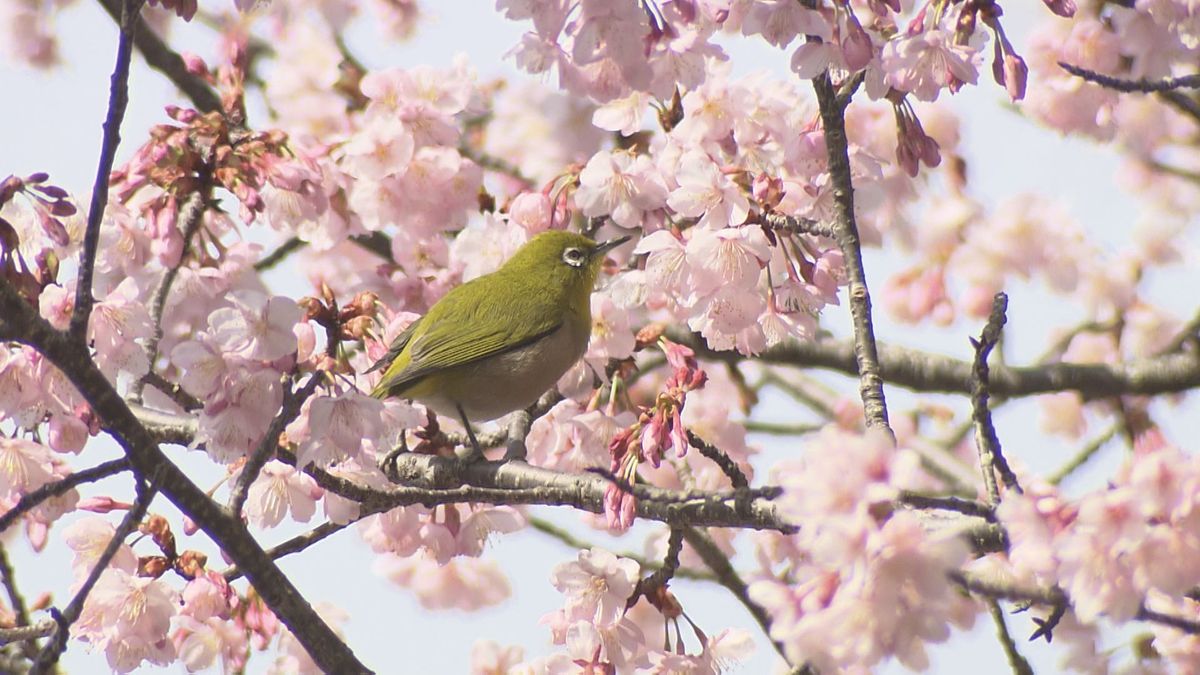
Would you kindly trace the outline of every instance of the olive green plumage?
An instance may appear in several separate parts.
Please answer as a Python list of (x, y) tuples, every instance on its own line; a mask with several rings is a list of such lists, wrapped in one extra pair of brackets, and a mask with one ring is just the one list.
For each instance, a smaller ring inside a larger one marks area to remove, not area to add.
[(591, 330), (590, 295), (605, 253), (629, 238), (621, 238), (599, 244), (580, 234), (552, 230), (536, 236), (515, 253), (499, 270), (455, 287), (393, 341), (387, 353), (366, 372), (387, 368), (371, 395), (380, 399), (394, 396), (422, 402), (440, 414), (458, 416), (477, 421), (493, 419), (530, 405), (585, 353)]

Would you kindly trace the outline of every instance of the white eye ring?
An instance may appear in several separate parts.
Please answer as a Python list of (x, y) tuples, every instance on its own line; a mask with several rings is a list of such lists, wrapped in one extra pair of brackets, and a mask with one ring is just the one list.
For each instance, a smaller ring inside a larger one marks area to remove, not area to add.
[(586, 259), (586, 255), (580, 248), (571, 247), (564, 250), (562, 257), (563, 262), (570, 266), (578, 268), (583, 266)]

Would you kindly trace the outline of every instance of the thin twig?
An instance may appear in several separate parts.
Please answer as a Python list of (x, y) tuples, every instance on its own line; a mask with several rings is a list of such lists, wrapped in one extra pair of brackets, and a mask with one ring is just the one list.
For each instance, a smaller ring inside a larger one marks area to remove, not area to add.
[(1015, 675), (1034, 675), (1034, 671), (1028, 661), (1019, 651), (1009, 631), (1004, 614), (998, 601), (994, 599), (988, 599), (986, 604), (997, 631), (997, 636), (1004, 651), (1010, 666)]
[(1057, 485), (1083, 466), (1122, 429), (1123, 423), (1117, 422), (1112, 424), (1098, 436), (1089, 442), (1064, 465), (1045, 478), (1051, 485)]
[[(12, 608), (15, 620), (18, 626), (29, 627), (30, 621), (28, 608), (23, 597), (17, 588), (14, 571), (9, 560), (4, 546), (0, 543), (0, 579), (4, 586)], [(21, 645), (21, 649), (26, 658), (33, 660), (37, 655), (37, 645), (31, 642), (26, 642)], [(24, 641), (45, 636), (37, 635), (23, 638), (14, 637), (7, 640), (0, 636), (0, 645), (19, 639)]]
[(775, 435), (805, 435), (815, 433), (824, 428), (826, 424), (793, 424), (779, 423), (756, 420), (746, 420), (743, 425), (747, 432)]
[(833, 188), (833, 197), (836, 209), (836, 239), (842, 252), (849, 284), (849, 301), (853, 325), (856, 363), (860, 382), (859, 387), (867, 427), (884, 429), (894, 438), (889, 421), (871, 313), (871, 304), (855, 215), (853, 187), (844, 114), (848, 100), (839, 100), (828, 72), (812, 80), (825, 133), (828, 166)]
[(1003, 327), (1006, 322), (1007, 294), (997, 293), (994, 297), (991, 313), (979, 339), (970, 339), (975, 352), (974, 366), (975, 386), (972, 395), (972, 418), (975, 422), (977, 447), (979, 452), (981, 471), (990, 503), (994, 505), (1000, 500), (994, 470), (999, 473), (1006, 488), (1020, 493), (1021, 489), (1014, 474), (1004, 458), (988, 406), (989, 392), (989, 371), (987, 361), (989, 354), (999, 341)]
[(51, 639), (42, 650), (32, 668), (32, 672), (37, 675), (51, 671), (66, 647), (71, 625), (78, 619), (88, 596), (126, 539), (136, 528), (141, 521), (156, 493), (156, 489), (148, 484), (139, 480), (137, 488), (138, 495), (133, 506), (128, 511), (87, 577), (65, 609), (60, 612), (51, 611), (58, 628)]
[(281, 262), (294, 252), (299, 250), (307, 245), (306, 242), (297, 237), (292, 237), (281, 244), (254, 264), (255, 271), (262, 272), (272, 268)]
[(113, 460), (70, 474), (59, 480), (46, 484), (35, 490), (24, 495), (14, 507), (0, 516), (0, 533), (6, 531), (16, 520), (48, 499), (57, 497), (84, 483), (97, 481), (132, 468), (127, 457)]
[(698, 450), (702, 455), (715, 463), (730, 480), (732, 486), (736, 489), (749, 487), (749, 481), (744, 473), (734, 460), (723, 451), (705, 441), (692, 431), (688, 429), (687, 436), (689, 444)]
[[(294, 553), (300, 552), (347, 527), (351, 523), (339, 524), (331, 522), (325, 522), (308, 532), (295, 536), (276, 546), (266, 550), (266, 554), (272, 559), (275, 560)], [(221, 573), (227, 581), (232, 581), (241, 577), (243, 573), (235, 563)], [(373, 514), (364, 514), (360, 517)]]
[[(180, 209), (180, 221), (184, 224), (183, 249), (176, 264), (170, 266), (165, 269), (151, 301), (152, 332), (145, 345), (145, 350), (151, 373), (155, 372), (154, 368), (159, 355), (159, 346), (164, 334), (163, 321), (167, 298), (184, 260), (192, 238), (198, 228), (205, 209), (206, 196), (199, 190), (190, 194)], [(141, 402), (144, 387), (148, 382), (148, 377), (141, 377), (132, 387), (131, 397), (134, 401)]]
[(55, 620), (49, 618), (45, 618), (34, 624), (21, 623), (14, 627), (0, 629), (0, 645), (6, 645), (18, 641), (27, 643), (23, 647), (38, 639), (54, 634), (58, 626)]
[(1181, 89), (1193, 89), (1200, 88), (1200, 74), (1191, 74), (1182, 76), (1158, 79), (1141, 78), (1137, 79), (1125, 79), (1104, 75), (1078, 66), (1063, 62), (1058, 62), (1059, 66), (1069, 73), (1087, 81), (1097, 84), (1105, 88), (1123, 92), (1160, 92)]
[(1187, 634), (1194, 635), (1200, 634), (1200, 622), (1184, 617), (1162, 613), (1144, 606), (1139, 609), (1136, 619), (1169, 626)]
[(661, 589), (664, 589), (674, 576), (680, 565), (679, 556), (682, 550), (684, 531), (678, 527), (671, 527), (667, 547), (662, 563), (646, 577), (640, 578), (627, 602), (626, 608), (632, 608), (641, 597), (645, 596), (649, 599)]
[(203, 402), (190, 394), (177, 383), (168, 380), (156, 371), (152, 370), (141, 378), (144, 383), (153, 387), (164, 394), (185, 411), (191, 411), (198, 410), (204, 407)]
[(144, 0), (123, 0), (121, 7), (120, 32), (116, 60), (111, 80), (107, 114), (103, 127), (101, 151), (95, 178), (81, 255), (74, 307), (69, 329), (70, 335), (79, 345), (84, 343), (94, 301), (93, 290), (93, 277), (101, 224), (108, 201), (109, 180), (120, 139), (120, 128), (128, 101), (128, 81), (133, 45), (134, 25)]
[(900, 503), (916, 509), (953, 511), (962, 514), (981, 518), (989, 522), (997, 522), (994, 510), (991, 506), (977, 501), (953, 496), (931, 496), (905, 490), (901, 492), (897, 500)]
[(747, 586), (726, 556), (705, 532), (697, 528), (688, 526), (682, 528), (684, 539), (700, 557), (715, 575), (717, 582), (730, 591), (749, 612), (769, 639), (780, 656), (789, 667), (793, 666), (782, 643), (770, 636), (771, 618), (763, 607), (750, 598)]
[(263, 467), (273, 456), (279, 444), (279, 439), (285, 427), (297, 417), (304, 403), (313, 393), (324, 378), (324, 373), (319, 371), (312, 374), (309, 380), (299, 392), (292, 392), (289, 386), (285, 391), (284, 401), (280, 411), (273, 420), (258, 446), (247, 459), (231, 491), (228, 508), (232, 514), (239, 517), (247, 499), (250, 488)]
[(1200, 122), (1200, 104), (1194, 97), (1183, 92), (1170, 90), (1157, 92), (1157, 96), (1187, 115), (1191, 117), (1194, 122)]
[[(139, 17), (134, 27), (134, 42), (139, 52), (151, 68), (162, 73), (189, 98), (200, 112), (213, 112), (221, 109), (220, 98), (214, 90), (199, 77), (189, 72), (186, 64), (181, 56), (173, 50)], [(122, 0), (98, 0), (104, 8), (114, 20), (120, 22), (122, 14)]]
[[(536, 517), (528, 517), (528, 524), (534, 529), (558, 540), (570, 548), (577, 550), (589, 550), (595, 547), (595, 543), (586, 541), (575, 536), (566, 530), (544, 519)], [(681, 566), (675, 570), (674, 576), (683, 579), (706, 581), (716, 581), (716, 577), (712, 573)], [(621, 552), (616, 555), (635, 561), (644, 570), (654, 570), (660, 568), (661, 562), (632, 552)]]

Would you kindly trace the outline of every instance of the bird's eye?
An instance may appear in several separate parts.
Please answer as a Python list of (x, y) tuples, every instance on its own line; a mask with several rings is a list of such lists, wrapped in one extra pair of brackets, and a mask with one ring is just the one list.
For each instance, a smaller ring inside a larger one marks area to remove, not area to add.
[(571, 247), (564, 250), (562, 260), (567, 264), (573, 267), (581, 267), (584, 263), (586, 259), (586, 255), (584, 251), (578, 248)]

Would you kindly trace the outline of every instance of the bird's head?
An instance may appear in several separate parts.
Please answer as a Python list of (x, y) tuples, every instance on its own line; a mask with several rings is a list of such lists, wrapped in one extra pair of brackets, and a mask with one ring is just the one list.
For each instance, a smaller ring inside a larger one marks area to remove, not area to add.
[(559, 230), (550, 230), (537, 235), (516, 252), (504, 267), (506, 272), (536, 275), (550, 282), (552, 288), (565, 290), (572, 295), (579, 294), (585, 297), (590, 293), (607, 252), (629, 240), (628, 236), (621, 237), (599, 242), (577, 233)]

